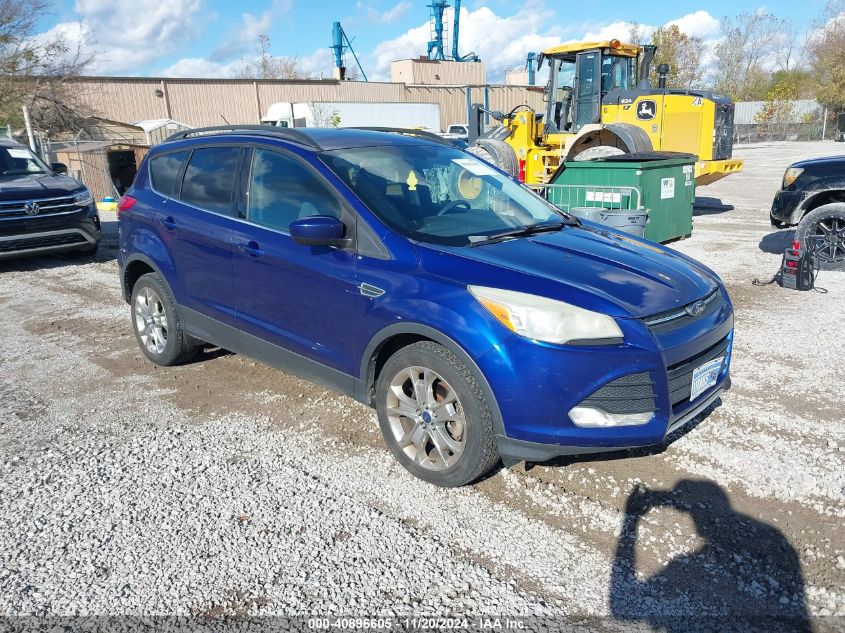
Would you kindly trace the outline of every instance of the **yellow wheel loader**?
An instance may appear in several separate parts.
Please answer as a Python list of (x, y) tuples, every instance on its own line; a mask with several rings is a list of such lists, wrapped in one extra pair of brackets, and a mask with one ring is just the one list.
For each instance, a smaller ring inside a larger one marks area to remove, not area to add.
[[(527, 106), (519, 106), (507, 114), (489, 113), (503, 123), (474, 139), (469, 150), (499, 166), (529, 184), (547, 184), (564, 161), (593, 159), (617, 154), (662, 151), (682, 152), (696, 155), (695, 177), (697, 186), (709, 184), (742, 169), (742, 160), (732, 159), (734, 103), (728, 98), (708, 91), (667, 89), (665, 83), (668, 68), (661, 64), (659, 86), (653, 87), (647, 77), (657, 47), (621, 43), (618, 39), (609, 41), (567, 44), (544, 51), (538, 58), (538, 66), (549, 65), (549, 80), (545, 90), (546, 112), (537, 113)], [(481, 108), (476, 106), (470, 128), (480, 128)]]

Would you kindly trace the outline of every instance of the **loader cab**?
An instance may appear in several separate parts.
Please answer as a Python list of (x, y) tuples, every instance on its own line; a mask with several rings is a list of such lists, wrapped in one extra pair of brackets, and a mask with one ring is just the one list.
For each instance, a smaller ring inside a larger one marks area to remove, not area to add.
[(539, 64), (549, 63), (549, 80), (546, 90), (547, 110), (545, 118), (545, 133), (576, 133), (584, 126), (601, 122), (601, 106), (604, 95), (613, 90), (635, 90), (638, 86), (640, 75), (647, 77), (647, 67), (642, 74), (639, 67), (640, 53), (644, 48), (612, 40), (608, 42), (570, 44), (548, 50), (541, 55)]

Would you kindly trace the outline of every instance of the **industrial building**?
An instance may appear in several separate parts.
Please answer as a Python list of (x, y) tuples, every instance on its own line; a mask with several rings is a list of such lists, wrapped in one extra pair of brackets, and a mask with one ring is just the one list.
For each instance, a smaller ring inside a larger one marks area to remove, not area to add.
[[(452, 123), (467, 122), (468, 103), (487, 103), (490, 109), (507, 111), (517, 105), (526, 104), (541, 112), (543, 105), (542, 88), (527, 86), (470, 84), (434, 85), (376, 82), (325, 80), (180, 79), (141, 77), (97, 77), (87, 76), (72, 80), (80, 98), (97, 116), (121, 122), (141, 122), (157, 119), (169, 120), (188, 127), (219, 125), (228, 123), (258, 124), (273, 102), (302, 102), (437, 103), (440, 108), (442, 130)], [(461, 63), (456, 65), (471, 67), (477, 63)]]

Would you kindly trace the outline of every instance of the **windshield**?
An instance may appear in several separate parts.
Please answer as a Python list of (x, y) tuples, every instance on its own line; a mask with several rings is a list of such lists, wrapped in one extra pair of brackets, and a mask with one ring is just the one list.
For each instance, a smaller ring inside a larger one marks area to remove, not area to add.
[(13, 176), (39, 174), (45, 174), (50, 171), (43, 162), (28, 149), (24, 147), (0, 147), (0, 175), (5, 176)]
[(446, 147), (413, 144), (337, 150), (323, 153), (321, 157), (376, 215), (393, 228), (407, 237), (425, 242), (461, 246), (476, 242), (497, 234), (554, 222), (560, 224), (565, 220), (562, 213), (540, 197), (483, 162), (466, 153)]

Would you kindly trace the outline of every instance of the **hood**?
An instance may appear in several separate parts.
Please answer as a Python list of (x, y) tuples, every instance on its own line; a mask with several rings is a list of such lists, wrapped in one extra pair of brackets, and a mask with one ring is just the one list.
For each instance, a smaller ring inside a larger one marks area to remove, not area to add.
[(790, 167), (794, 167), (805, 168), (817, 166), (832, 167), (838, 167), (844, 171), (845, 171), (845, 155), (840, 156), (833, 156), (817, 158), (807, 159), (795, 162), (790, 165)]
[(605, 230), (598, 225), (586, 223), (580, 227), (567, 227), (560, 231), (479, 246), (458, 248), (427, 245), (420, 249), (420, 265), (427, 272), (454, 280), (458, 278), (468, 284), (483, 285), (530, 293), (570, 302), (581, 307), (621, 317), (642, 318), (688, 304), (711, 293), (718, 286), (718, 278), (704, 266), (672, 250), (637, 237)]
[(38, 199), (68, 195), (82, 189), (84, 185), (66, 176), (49, 173), (41, 175), (0, 176), (0, 201), (7, 200), (19, 200)]

